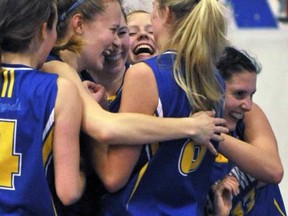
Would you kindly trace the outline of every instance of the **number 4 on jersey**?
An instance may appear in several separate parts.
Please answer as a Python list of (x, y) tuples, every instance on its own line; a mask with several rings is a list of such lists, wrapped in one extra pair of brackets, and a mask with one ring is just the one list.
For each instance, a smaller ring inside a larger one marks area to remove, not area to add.
[(0, 119), (0, 189), (15, 190), (14, 179), (15, 176), (19, 176), (21, 173), (21, 168), (20, 170), (21, 162), (21, 154), (18, 154), (14, 151), (16, 151), (16, 139), (15, 141), (16, 133), (16, 129), (17, 123), (16, 121)]

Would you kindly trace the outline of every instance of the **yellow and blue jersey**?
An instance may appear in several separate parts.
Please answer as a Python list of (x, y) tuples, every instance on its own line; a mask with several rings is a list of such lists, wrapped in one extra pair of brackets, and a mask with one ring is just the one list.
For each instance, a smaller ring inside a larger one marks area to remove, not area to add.
[[(232, 208), (229, 216), (273, 216), (286, 216), (286, 212), (285, 207), (279, 187), (279, 185), (271, 184), (264, 184), (260, 182), (256, 179), (240, 170), (240, 169), (227, 159), (223, 156), (219, 155), (216, 159), (213, 170), (211, 178), (213, 183), (221, 179), (228, 174), (235, 176), (239, 182), (239, 186), (240, 192), (237, 196), (233, 197), (232, 204)], [(231, 134), (241, 140), (244, 140), (244, 136), (245, 126), (242, 119), (237, 124), (236, 130)], [(211, 200), (213, 200), (213, 193), (211, 191), (208, 203), (206, 215), (210, 215), (212, 210), (211, 204)]]
[[(158, 215), (179, 215), (183, 216), (188, 215), (202, 215), (202, 213), (209, 187), (210, 172), (215, 158), (204, 146), (195, 145), (189, 138), (162, 142), (159, 143), (159, 147), (155, 154), (130, 180), (124, 188), (113, 194), (108, 194), (104, 196), (103, 208), (102, 215), (135, 215), (139, 216), (143, 215), (147, 216)], [(157, 110), (155, 114), (160, 117), (185, 117), (190, 116), (191, 111), (191, 107), (185, 93), (176, 82), (173, 75), (173, 66), (176, 56), (175, 52), (167, 52), (159, 56), (144, 61), (153, 70), (157, 83), (159, 95), (159, 101)], [(215, 107), (217, 115), (220, 116), (222, 112), (223, 104), (218, 105), (220, 106)], [(215, 147), (218, 148), (218, 143), (214, 142)], [(224, 81), (221, 82), (224, 89)]]
[(57, 75), (45, 73), (35, 69), (22, 65), (14, 65), (2, 64), (1, 68), (0, 101), (0, 215), (53, 215), (55, 214), (50, 192), (46, 178), (46, 170), (52, 158), (52, 140), (54, 125), (54, 109), (57, 93)]

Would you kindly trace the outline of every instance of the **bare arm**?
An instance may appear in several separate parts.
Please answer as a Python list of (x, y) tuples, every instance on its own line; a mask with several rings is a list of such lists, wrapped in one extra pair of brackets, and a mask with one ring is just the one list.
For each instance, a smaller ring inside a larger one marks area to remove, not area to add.
[[(57, 61), (52, 61), (44, 64), (43, 70), (49, 72), (58, 71), (59, 76), (71, 80), (77, 85), (83, 104), (82, 126), (82, 130), (95, 139), (101, 142), (112, 144), (122, 143), (125, 144), (140, 144), (189, 137), (193, 138), (199, 132), (197, 127), (194, 126), (198, 121), (192, 118), (181, 118), (177, 119), (173, 118), (164, 118), (160, 119), (155, 117), (149, 116), (143, 114), (129, 113), (125, 113), (117, 114), (108, 112), (102, 109), (98, 103), (91, 97), (84, 87), (76, 71), (71, 67), (65, 63)], [(211, 123), (213, 120), (214, 130), (216, 132), (227, 132), (227, 129), (221, 126), (214, 126), (217, 125), (222, 125), (226, 122), (223, 119), (211, 118)], [(214, 138), (219, 139), (219, 137), (215, 137)]]
[[(83, 192), (85, 185), (85, 176), (80, 173), (80, 157), (79, 134), (80, 130), (82, 106), (79, 102), (80, 97), (77, 88), (72, 82), (59, 78), (58, 81), (58, 91), (55, 109), (55, 127), (53, 139), (54, 167), (55, 165), (55, 182), (57, 194), (64, 205), (70, 205), (79, 199)], [(69, 98), (67, 97), (67, 93), (69, 93)]]
[[(104, 146), (94, 145), (94, 166), (107, 189), (111, 192), (118, 190), (126, 184), (137, 161), (141, 152), (142, 146), (129, 146), (111, 145), (108, 147)], [(155, 78), (153, 73), (147, 65), (142, 63), (135, 65), (129, 69), (126, 73), (125, 79), (123, 87), (122, 98), (120, 112), (138, 112), (149, 115), (153, 115), (158, 105), (158, 92)], [(194, 115), (190, 120), (194, 119), (196, 121), (191, 121), (191, 128), (193, 128), (195, 135), (193, 138), (195, 142), (208, 145), (211, 144), (210, 139), (214, 137), (215, 124), (212, 111), (208, 115), (205, 111)], [(150, 122), (149, 127), (154, 127), (152, 122)], [(171, 127), (177, 127), (174, 123)], [(147, 88), (147, 83), (149, 83), (149, 88)], [(168, 132), (172, 132), (169, 129)], [(182, 126), (178, 125), (180, 127), (184, 127)]]
[(283, 169), (278, 150), (277, 143), (276, 139), (269, 122), (265, 114), (257, 104), (254, 104), (251, 111), (246, 113), (244, 119), (245, 128), (244, 137), (244, 141), (239, 140), (228, 135), (223, 135), (225, 139), (224, 141), (220, 143), (219, 151), (228, 158), (232, 158), (232, 160), (239, 168), (255, 178), (261, 181), (268, 183), (274, 183), (278, 184), (282, 180), (283, 174)]

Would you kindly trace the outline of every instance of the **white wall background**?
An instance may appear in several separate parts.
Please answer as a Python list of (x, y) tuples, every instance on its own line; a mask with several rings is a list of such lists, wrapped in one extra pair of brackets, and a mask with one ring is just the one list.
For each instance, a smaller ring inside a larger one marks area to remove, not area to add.
[[(253, 100), (260, 105), (269, 119), (278, 141), (278, 145), (285, 173), (280, 186), (287, 212), (288, 210), (288, 24), (279, 24), (279, 28), (275, 29), (238, 29), (233, 20), (231, 20), (228, 36), (234, 45), (246, 50), (254, 56), (256, 55), (262, 66), (262, 71), (258, 77), (257, 92)], [(126, 5), (132, 4), (134, 8), (141, 7), (149, 7), (151, 0), (124, 0)], [(276, 16), (278, 5), (278, 0), (268, 0), (271, 8)]]

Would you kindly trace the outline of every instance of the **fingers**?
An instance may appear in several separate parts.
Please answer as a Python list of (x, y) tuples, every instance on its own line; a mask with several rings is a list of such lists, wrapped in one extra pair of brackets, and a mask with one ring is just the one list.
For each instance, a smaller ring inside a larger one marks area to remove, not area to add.
[(240, 192), (239, 187), (239, 183), (237, 179), (233, 176), (228, 176), (224, 178), (227, 179), (227, 183), (228, 185), (230, 190), (234, 196), (237, 196), (239, 193)]
[(215, 125), (214, 132), (214, 133), (218, 133), (219, 134), (223, 133), (227, 134), (229, 131), (229, 129), (223, 126), (219, 126)]
[(227, 176), (223, 178), (223, 179), (212, 186), (212, 189), (214, 193), (221, 193), (219, 194), (230, 193), (232, 195), (237, 196), (239, 193), (240, 192), (239, 187), (239, 183), (237, 179), (233, 176)]
[(226, 120), (222, 118), (214, 118), (214, 123), (215, 125), (224, 126), (226, 125)]
[(213, 134), (212, 139), (212, 140), (217, 141), (219, 142), (224, 141), (224, 137), (218, 134)]
[[(213, 110), (209, 111), (205, 111), (205, 112), (208, 116), (213, 117), (215, 116), (215, 111)], [(201, 111), (200, 110), (200, 112), (201, 112)]]
[(211, 142), (209, 142), (207, 146), (207, 148), (213, 155), (217, 156), (218, 154), (217, 150), (215, 148)]

